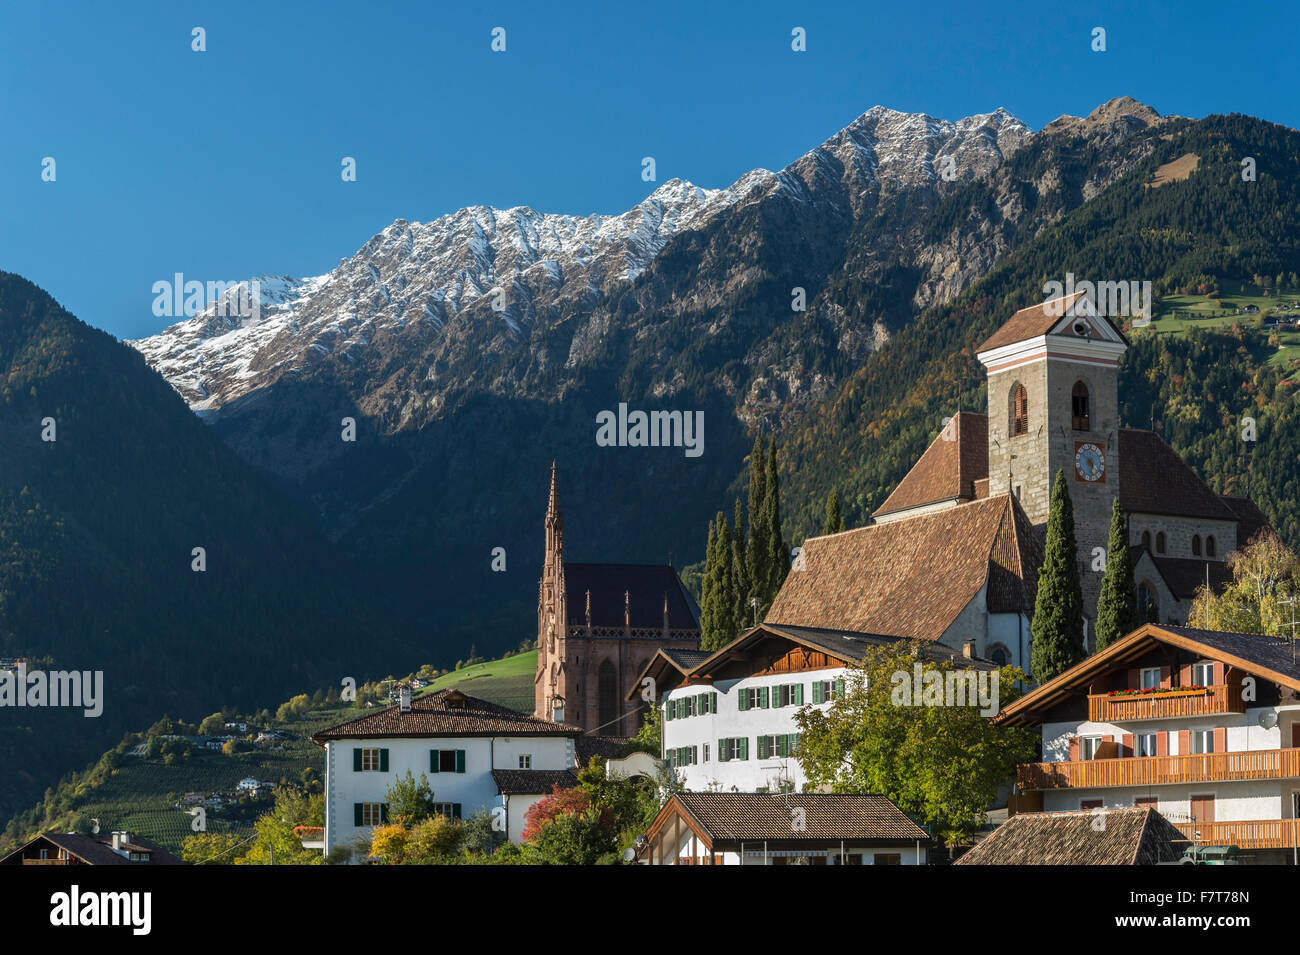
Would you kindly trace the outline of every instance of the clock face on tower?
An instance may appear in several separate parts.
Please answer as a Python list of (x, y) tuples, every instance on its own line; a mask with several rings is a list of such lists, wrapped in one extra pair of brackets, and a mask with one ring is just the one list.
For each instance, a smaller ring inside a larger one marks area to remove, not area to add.
[(1105, 453), (1103, 445), (1093, 442), (1076, 442), (1074, 462), (1077, 480), (1090, 483), (1097, 483), (1105, 480)]

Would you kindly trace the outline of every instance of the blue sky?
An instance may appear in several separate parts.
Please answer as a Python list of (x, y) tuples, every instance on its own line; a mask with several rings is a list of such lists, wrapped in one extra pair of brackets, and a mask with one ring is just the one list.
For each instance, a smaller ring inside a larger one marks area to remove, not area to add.
[[(656, 157), (659, 184), (676, 175), (706, 187), (723, 187), (753, 167), (781, 168), (876, 104), (953, 119), (1003, 106), (1036, 130), (1062, 113), (1084, 114), (1111, 97), (1130, 94), (1166, 114), (1241, 112), (1300, 127), (1293, 48), (1300, 14), (1278, 7), (1195, 2), (1146, 4), (930, 3), (614, 3), (44, 3), (8, 1), (0, 9), (0, 268), (32, 278), (83, 319), (122, 338), (150, 335), (168, 322), (151, 314), (152, 284), (180, 272), (203, 281), (326, 272), (396, 218), (426, 220), (473, 203), (579, 214), (624, 212), (655, 187), (641, 180), (641, 158)], [(345, 155), (357, 159), (357, 182), (342, 182), (339, 163)], [(791, 29), (806, 28), (808, 52), (791, 52)], [(205, 28), (207, 52), (191, 51), (191, 29)], [(506, 52), (491, 52), (491, 30), (506, 28)], [(1107, 52), (1091, 51), (1091, 32), (1106, 29)], [(55, 158), (57, 181), (41, 182), (41, 162)]]

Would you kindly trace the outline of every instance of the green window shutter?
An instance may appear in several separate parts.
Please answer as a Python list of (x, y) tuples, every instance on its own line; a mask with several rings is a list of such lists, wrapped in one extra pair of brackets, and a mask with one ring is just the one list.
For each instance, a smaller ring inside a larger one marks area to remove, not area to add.
[(788, 746), (788, 736), (784, 734), (776, 736), (776, 755), (779, 757), (786, 757), (789, 755)]
[(380, 757), (380, 772), (389, 772), (389, 750), (386, 748), (381, 748), (379, 753)]
[(363, 824), (363, 805), (360, 803), (354, 803), (354, 825), (360, 828)]
[(742, 760), (748, 760), (749, 756), (748, 737), (738, 739), (740, 752), (739, 759)]
[(748, 691), (744, 689), (738, 690), (738, 709), (743, 712), (748, 710)]
[(717, 741), (717, 759), (720, 763), (729, 761), (729, 741), (724, 738)]
[(836, 699), (843, 698), (845, 691), (845, 681), (842, 679), (837, 679), (834, 684), (834, 698)]
[(389, 820), (388, 809), (388, 803), (380, 803), (380, 818), (381, 824), (388, 824)]
[(466, 750), (456, 750), (456, 771), (459, 775), (465, 773), (465, 762)]
[(759, 759), (765, 759), (771, 756), (769, 749), (770, 743), (770, 737), (760, 735), (757, 739), (757, 755)]
[(353, 772), (359, 772), (362, 770), (362, 751), (360, 747), (353, 747)]
[(792, 703), (795, 705), (803, 705), (804, 701), (804, 687), (802, 683), (792, 685), (791, 689), (792, 693)]
[(812, 685), (812, 704), (819, 704), (823, 702), (822, 695), (823, 686), (821, 681), (814, 681)]
[(439, 772), (439, 750), (435, 749), (430, 749), (430, 772), (435, 773)]
[(761, 687), (759, 691), (759, 704), (760, 708), (769, 708), (769, 687)]
[(458, 820), (462, 819), (462, 804), (458, 803), (453, 803), (453, 814), (455, 819)]
[(718, 694), (714, 692), (710, 694), (711, 698), (711, 711), (714, 715), (718, 713)]

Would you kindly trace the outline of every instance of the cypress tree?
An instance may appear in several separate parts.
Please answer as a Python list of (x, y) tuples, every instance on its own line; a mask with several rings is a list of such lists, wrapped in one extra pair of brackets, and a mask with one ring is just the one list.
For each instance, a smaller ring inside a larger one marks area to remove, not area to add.
[(763, 522), (766, 493), (765, 443), (760, 433), (756, 440), (750, 458), (748, 514), (749, 523), (747, 545), (747, 572), (750, 582), (750, 588), (747, 597), (756, 597), (762, 603), (768, 577), (766, 557), (768, 542)]
[(733, 565), (733, 541), (723, 513), (719, 510), (716, 520), (716, 571), (714, 589), (715, 622), (712, 645), (706, 649), (715, 649), (724, 645), (736, 636), (737, 628), (735, 613), (736, 600), (734, 588), (735, 584)]
[(1137, 627), (1139, 622), (1133, 566), (1128, 544), (1128, 525), (1117, 497), (1113, 503), (1111, 524), (1106, 559), (1106, 566), (1097, 608), (1096, 637), (1095, 651), (1099, 651)]
[(760, 598), (761, 614), (765, 615), (785, 579), (789, 566), (786, 546), (782, 536), (776, 443), (774, 439), (769, 445), (768, 463), (765, 485), (765, 501), (763, 509), (763, 530), (768, 537), (765, 549), (766, 575), (763, 592)]
[(708, 526), (708, 535), (705, 562), (701, 583), (700, 621), (701, 625), (701, 646), (707, 648), (713, 646), (713, 632), (715, 627), (714, 588), (716, 573), (716, 531), (714, 523), (710, 520)]
[(1072, 504), (1063, 471), (1058, 470), (1052, 490), (1043, 564), (1038, 577), (1037, 595), (1031, 630), (1032, 639), (1031, 658), (1032, 677), (1040, 686), (1084, 658), (1083, 635), (1083, 605)]
[(737, 498), (735, 502), (734, 514), (735, 528), (733, 532), (733, 552), (732, 556), (735, 606), (734, 615), (739, 631), (746, 630), (752, 619), (748, 604), (753, 585), (748, 569), (745, 538), (743, 532), (743, 513), (741, 501)]
[(840, 501), (837, 489), (833, 487), (827, 496), (824, 523), (822, 531), (822, 535), (838, 533), (843, 530), (843, 522), (840, 507)]

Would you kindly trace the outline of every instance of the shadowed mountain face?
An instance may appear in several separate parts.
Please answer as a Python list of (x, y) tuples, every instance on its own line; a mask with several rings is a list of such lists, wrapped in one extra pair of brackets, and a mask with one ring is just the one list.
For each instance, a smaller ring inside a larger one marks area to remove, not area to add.
[[(423, 224), (398, 220), (324, 277), (265, 281), (260, 319), (244, 324), (208, 311), (134, 345), (245, 460), (276, 475), (319, 515), (328, 534), (377, 578), (387, 599), (440, 630), (449, 661), (475, 641), (481, 650), (510, 647), (535, 633), (536, 584), (549, 462), (558, 459), (570, 559), (691, 562), (702, 553), (704, 523), (729, 500), (755, 429), (790, 428), (833, 398), (843, 381), (926, 308), (953, 300), (1006, 255), (1141, 162), (1156, 141), (1157, 117), (1138, 104), (1116, 103), (1058, 132), (1036, 135), (1002, 110), (952, 123), (877, 107), (778, 173), (756, 170), (726, 189), (709, 191), (674, 179), (624, 215), (579, 217), (474, 207)], [(599, 447), (595, 415), (622, 402), (631, 409), (705, 411), (705, 453), (688, 459), (679, 448)], [(490, 572), (491, 549), (507, 548), (507, 572)], [(357, 420), (358, 441), (341, 441), (342, 419)]]
[[(370, 584), (319, 531), (314, 520), (235, 455), (132, 350), (66, 313), (49, 295), (20, 277), (0, 272), (0, 657), (25, 657), (42, 669), (103, 671), (102, 716), (86, 719), (80, 710), (0, 708), (0, 815), (34, 800), (56, 778), (165, 714), (194, 721), (230, 703), (256, 709), (346, 677), (380, 676), (379, 669), (417, 660), (416, 631), (375, 600)], [(205, 570), (195, 570), (195, 548), (201, 548)]]

